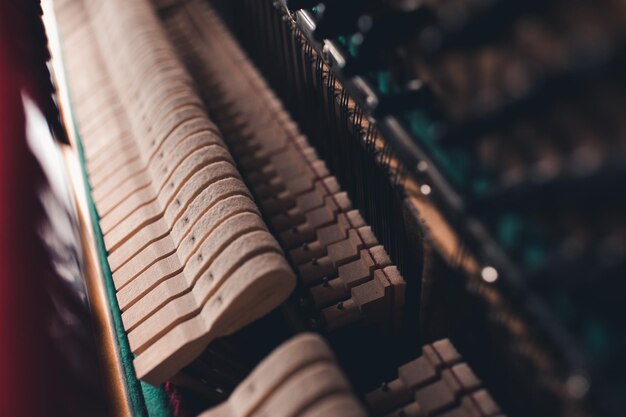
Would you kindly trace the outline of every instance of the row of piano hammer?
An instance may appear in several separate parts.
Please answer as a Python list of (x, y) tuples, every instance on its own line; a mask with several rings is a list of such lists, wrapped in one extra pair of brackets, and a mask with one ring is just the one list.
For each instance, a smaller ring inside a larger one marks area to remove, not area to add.
[[(85, 155), (88, 175), (120, 307), (139, 378), (158, 385), (194, 359), (215, 338), (235, 331), (281, 304), (294, 289), (297, 279), (282, 250), (286, 248), (301, 280), (329, 330), (360, 321), (400, 321), (405, 282), (337, 182), (239, 49), (219, 33), (225, 29), (210, 11), (197, 4), (182, 6), (198, 8), (217, 34), (204, 33), (204, 50), (188, 41), (188, 50), (210, 70), (204, 79), (212, 117), (220, 122), (229, 141), (227, 148), (220, 131), (207, 114), (207, 110), (147, 0), (120, 1), (64, 0), (56, 4), (73, 104)], [(366, 415), (323, 341), (318, 336), (304, 335), (287, 342), (266, 359), (224, 404), (206, 413), (210, 416), (280, 416)], [(470, 410), (479, 403), (466, 393), (477, 390), (477, 383), (441, 377), (456, 374), (440, 365), (421, 385), (404, 381), (400, 391), (392, 390), (393, 382), (368, 395), (367, 402), (373, 415), (434, 415), (430, 411)], [(409, 394), (419, 387), (434, 389), (441, 401), (415, 401)], [(183, 18), (171, 20), (183, 38), (190, 23)], [(239, 166), (259, 203), (260, 211), (240, 174)], [(265, 215), (280, 244), (271, 236), (260, 214)], [(447, 380), (442, 390), (429, 383)], [(456, 415), (496, 415), (497, 407), (486, 413)]]
[[(194, 89), (194, 83), (184, 69), (149, 4), (141, 1), (123, 4), (69, 1), (59, 4), (59, 15), (70, 22), (64, 25), (64, 49), (81, 53), (67, 53), (67, 66), (94, 199), (123, 318), (139, 377), (155, 384), (164, 381), (196, 357), (216, 337), (229, 334), (280, 305), (293, 290), (296, 280), (279, 244), (268, 231), (228, 149)], [(239, 110), (269, 115), (270, 123), (247, 126), (253, 134), (241, 136), (241, 143), (231, 143), (276, 234), (297, 262), (303, 284), (307, 286), (331, 328), (359, 319), (368, 309), (388, 311), (391, 307), (389, 288), (395, 285), (403, 290), (404, 281), (346, 196), (287, 116), (274, 97), (248, 95)], [(261, 78), (231, 78), (235, 82), (260, 82)], [(395, 297), (403, 299), (402, 290)]]

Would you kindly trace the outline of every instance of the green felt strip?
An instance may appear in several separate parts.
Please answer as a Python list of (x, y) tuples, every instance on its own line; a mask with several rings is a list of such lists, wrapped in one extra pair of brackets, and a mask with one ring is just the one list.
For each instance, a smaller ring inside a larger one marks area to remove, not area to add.
[[(92, 191), (86, 167), (86, 160), (81, 138), (75, 120), (73, 128), (75, 134), (80, 161), (82, 174), (84, 179), (91, 220), (97, 247), (99, 261), (103, 275), (107, 293), (107, 297), (115, 330), (119, 357), (123, 367), (126, 387), (130, 402), (131, 410), (133, 417), (172, 417), (169, 406), (168, 398), (163, 386), (155, 387), (138, 380), (134, 371), (133, 362), (134, 356), (130, 349), (126, 333), (121, 318), (121, 312), (117, 301), (115, 289), (104, 243), (103, 236), (99, 223), (100, 219), (92, 197)], [(73, 110), (73, 105), (71, 97), (71, 92), (67, 86), (70, 99), (69, 107)]]
[(120, 358), (124, 371), (125, 380), (128, 390), (132, 411), (134, 417), (171, 417), (168, 402), (167, 394), (162, 386), (156, 387), (137, 380), (133, 365), (134, 356), (130, 349), (127, 336), (121, 318), (121, 313), (117, 300), (109, 264), (107, 258), (102, 232), (99, 223), (99, 217), (91, 193), (91, 188), (88, 178), (84, 150), (76, 126), (74, 126), (81, 163), (81, 168), (86, 186), (86, 191), (97, 247), (99, 260), (105, 282), (109, 306), (113, 319)]

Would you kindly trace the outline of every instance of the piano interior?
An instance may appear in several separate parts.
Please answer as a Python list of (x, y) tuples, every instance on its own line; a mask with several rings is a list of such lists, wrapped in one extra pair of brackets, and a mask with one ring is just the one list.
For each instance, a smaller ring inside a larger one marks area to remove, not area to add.
[[(75, 289), (64, 290), (83, 301), (55, 312), (84, 331), (85, 345), (73, 359), (77, 371), (62, 378), (83, 388), (67, 392), (62, 415), (116, 415), (134, 417), (500, 417), (504, 416), (619, 417), (626, 411), (625, 307), (626, 275), (626, 116), (626, 1), (611, 0), (43, 0), (43, 20), (48, 41), (54, 101), (47, 107), (34, 99), (50, 128), (54, 152), (60, 152), (68, 205), (64, 212), (76, 235)], [(56, 297), (56, 286), (48, 293), (61, 305), (74, 296)], [(71, 334), (65, 333), (55, 343), (73, 345)]]

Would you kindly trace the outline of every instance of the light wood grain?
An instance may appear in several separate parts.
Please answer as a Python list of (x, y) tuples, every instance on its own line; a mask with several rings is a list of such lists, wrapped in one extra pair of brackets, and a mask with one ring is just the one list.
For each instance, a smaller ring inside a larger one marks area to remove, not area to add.
[[(293, 417), (305, 415), (310, 416), (341, 416), (345, 415), (358, 417), (366, 415), (362, 407), (351, 392), (351, 388), (334, 361), (334, 357), (320, 337), (312, 334), (303, 334), (284, 343), (259, 364), (253, 371), (237, 388), (226, 402), (204, 413), (199, 417), (245, 417), (264, 416)], [(342, 412), (349, 414), (338, 414)]]
[[(113, 276), (132, 346), (137, 354), (137, 369), (155, 384), (161, 381), (195, 358), (187, 352), (199, 353), (214, 338), (234, 331), (279, 305), (295, 286), (293, 274), (276, 241), (271, 237), (214, 123), (208, 118), (202, 101), (194, 91), (195, 86), (173, 50), (149, 3), (144, 0), (99, 2), (84, 0), (90, 36), (71, 38), (70, 44), (76, 53), (68, 60), (75, 100), (80, 104), (78, 122), (87, 158), (87, 167)], [(172, 334), (186, 334), (187, 338), (172, 338)], [(184, 302), (193, 298), (193, 308)]]

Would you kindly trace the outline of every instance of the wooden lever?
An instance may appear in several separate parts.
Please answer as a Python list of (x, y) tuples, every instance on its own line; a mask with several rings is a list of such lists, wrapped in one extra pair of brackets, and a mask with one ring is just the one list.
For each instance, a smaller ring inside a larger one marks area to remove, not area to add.
[(215, 125), (207, 116), (203, 102), (194, 91), (194, 84), (174, 52), (149, 3), (144, 0), (113, 0), (105, 4), (85, 2), (88, 23), (82, 25), (85, 36), (73, 41), (68, 65), (72, 92), (81, 106), (78, 116), (78, 127), (84, 145), (93, 198), (100, 216), (99, 220), (124, 321), (136, 359), (137, 374), (152, 383), (160, 383), (191, 361), (216, 337), (231, 333), (274, 308), (286, 298), (295, 286), (293, 273), (277, 243), (269, 233)]
[(265, 416), (287, 417), (308, 416), (328, 416), (333, 417), (348, 416), (361, 417), (366, 415), (363, 408), (351, 392), (350, 386), (338, 368), (329, 349), (319, 337), (312, 334), (303, 334), (286, 342), (267, 357), (237, 388), (226, 402), (201, 414), (201, 417), (242, 417)]

